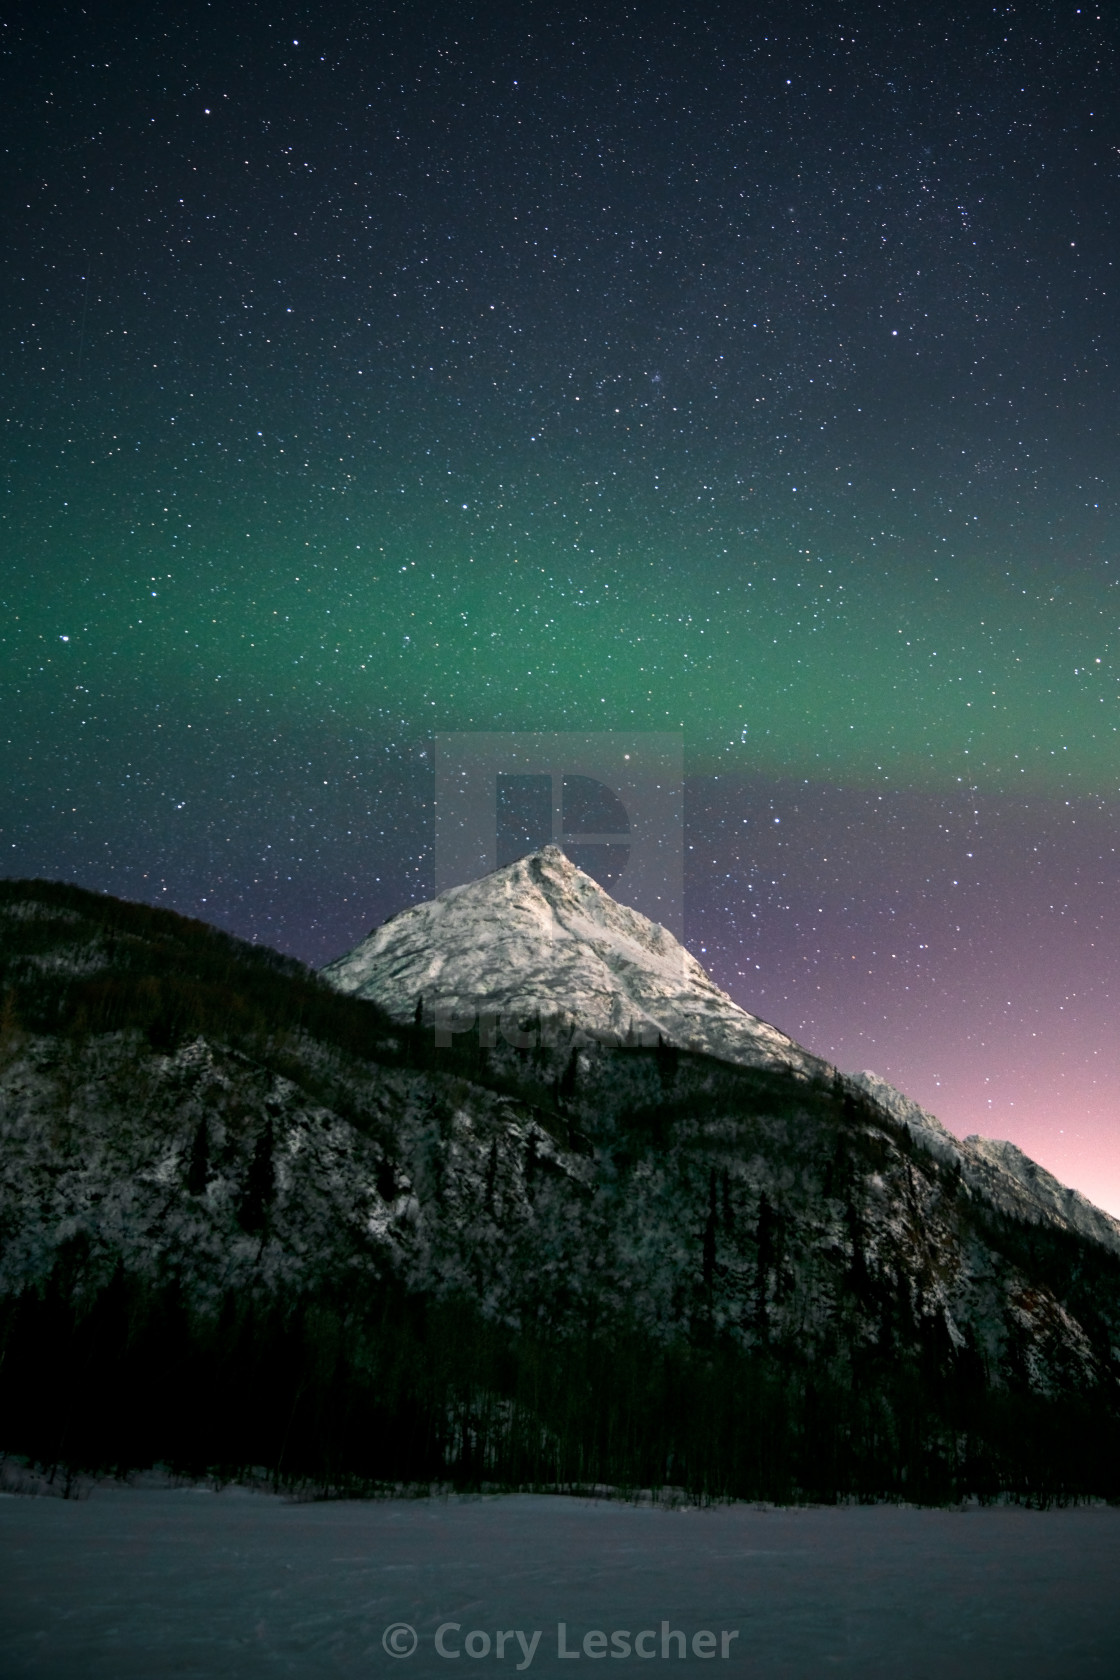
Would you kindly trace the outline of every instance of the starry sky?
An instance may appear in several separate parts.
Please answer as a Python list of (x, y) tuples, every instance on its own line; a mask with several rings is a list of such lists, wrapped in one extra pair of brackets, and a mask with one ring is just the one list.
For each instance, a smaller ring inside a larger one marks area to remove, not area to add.
[(65, 879), (195, 914), (319, 963), (433, 888), (433, 736), (438, 730), (679, 730), (685, 743), (687, 943), (736, 999), (846, 1068), (873, 1067), (964, 1133), (1010, 1138), (1061, 1177), (1120, 1214), (1120, 406), (1120, 21), (1107, 7), (673, 4), (68, 4), (14, 7), (0, 35), (2, 495), (0, 502), (0, 870)]

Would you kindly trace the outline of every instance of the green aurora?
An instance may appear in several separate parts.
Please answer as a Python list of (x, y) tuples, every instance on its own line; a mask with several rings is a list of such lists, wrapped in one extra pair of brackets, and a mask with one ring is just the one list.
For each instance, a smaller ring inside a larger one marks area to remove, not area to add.
[(148, 706), (171, 699), (177, 713), (216, 725), (240, 705), (271, 716), (280, 728), (328, 713), (352, 728), (389, 728), (413, 740), (443, 729), (683, 729), (690, 774), (769, 774), (864, 785), (910, 785), (1051, 796), (1115, 793), (1120, 782), (1120, 600), (1108, 567), (1063, 571), (1052, 559), (996, 558), (981, 549), (920, 566), (916, 541), (883, 537), (861, 549), (712, 525), (701, 537), (670, 515), (659, 532), (650, 514), (627, 536), (625, 519), (537, 517), (500, 506), (426, 511), (406, 523), (369, 511), (348, 516), (345, 534), (305, 536), (312, 523), (304, 508), (289, 518), (259, 508), (222, 531), (212, 516), (196, 534), (193, 520), (167, 521), (159, 539), (101, 521), (97, 537), (67, 541), (84, 516), (70, 509), (28, 549), (5, 593), (3, 641), (8, 715), (96, 714), (125, 690)]

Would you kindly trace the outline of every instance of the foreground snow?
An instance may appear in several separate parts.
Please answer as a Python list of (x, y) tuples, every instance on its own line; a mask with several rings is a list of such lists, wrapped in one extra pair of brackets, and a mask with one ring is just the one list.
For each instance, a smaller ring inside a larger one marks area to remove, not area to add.
[[(466, 1501), (294, 1504), (241, 1491), (97, 1490), (91, 1499), (0, 1498), (0, 1641), (5, 1676), (68, 1680), (246, 1680), (281, 1675), (303, 1680), (480, 1675), (583, 1673), (558, 1656), (558, 1640), (584, 1664), (616, 1634), (617, 1672), (663, 1673), (662, 1634), (675, 1672), (681, 1632), (689, 1646), (685, 1668), (764, 1680), (814, 1680), (825, 1673), (860, 1680), (1071, 1680), (1120, 1673), (1120, 1510), (1100, 1508), (1037, 1512), (1008, 1508), (952, 1512), (895, 1508), (661, 1510), (564, 1498), (519, 1496)], [(418, 1648), (400, 1661), (387, 1654), (382, 1640), (393, 1623), (416, 1629)], [(649, 1669), (632, 1653), (637, 1635), (648, 1629)], [(497, 1633), (510, 1634), (497, 1657)]]

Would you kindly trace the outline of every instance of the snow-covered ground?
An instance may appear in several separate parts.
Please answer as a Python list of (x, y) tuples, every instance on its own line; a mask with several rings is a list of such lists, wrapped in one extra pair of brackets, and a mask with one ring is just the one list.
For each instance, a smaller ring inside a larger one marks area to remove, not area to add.
[[(608, 1673), (706, 1672), (753, 1680), (1073, 1680), (1120, 1674), (1120, 1510), (1096, 1507), (1043, 1512), (1006, 1508), (952, 1512), (893, 1508), (668, 1510), (549, 1497), (295, 1504), (238, 1490), (101, 1489), (87, 1500), (0, 1497), (0, 1670), (7, 1680), (221, 1680), (431, 1677), (580, 1674), (605, 1656)], [(388, 1655), (382, 1640), (392, 1624), (409, 1624), (419, 1641), (411, 1656)], [(559, 1623), (573, 1657), (558, 1655)]]

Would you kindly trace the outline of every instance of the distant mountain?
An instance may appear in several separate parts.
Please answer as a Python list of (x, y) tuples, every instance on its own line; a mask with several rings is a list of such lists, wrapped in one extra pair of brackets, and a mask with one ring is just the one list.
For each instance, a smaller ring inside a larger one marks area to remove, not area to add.
[(394, 919), (320, 978), (294, 962), (169, 913), (43, 882), (0, 882), (0, 1448), (51, 1464), (246, 1468), (343, 1487), (451, 1480), (461, 1485), (658, 1485), (772, 1498), (1120, 1495), (1120, 1263), (1114, 1222), (1005, 1145), (958, 1140), (872, 1074), (845, 1077), (727, 999), (668, 935), (619, 905), (549, 850)]

